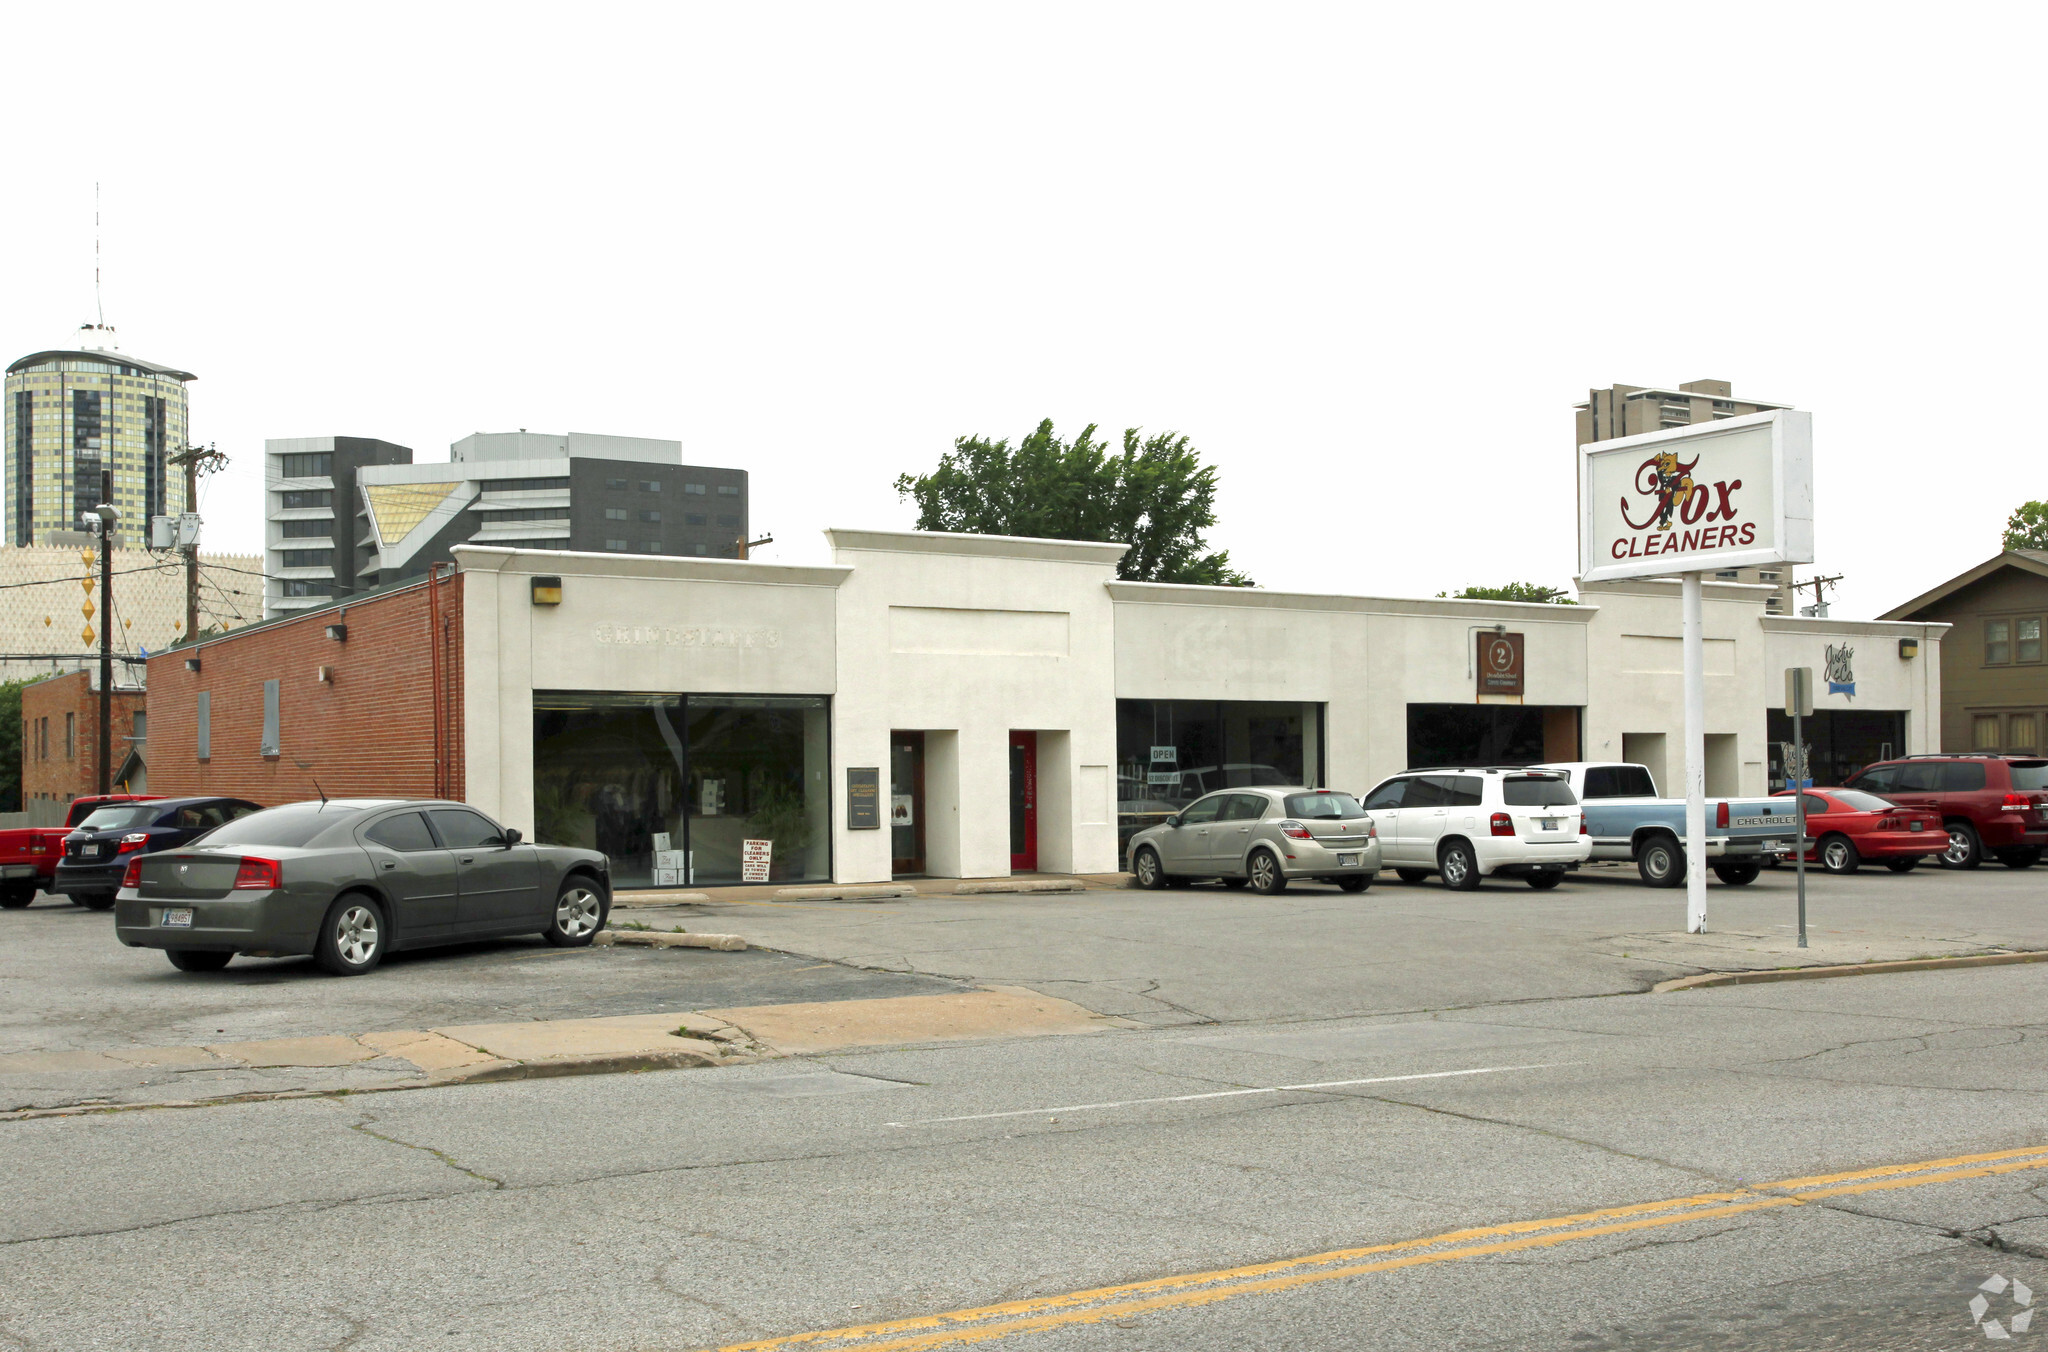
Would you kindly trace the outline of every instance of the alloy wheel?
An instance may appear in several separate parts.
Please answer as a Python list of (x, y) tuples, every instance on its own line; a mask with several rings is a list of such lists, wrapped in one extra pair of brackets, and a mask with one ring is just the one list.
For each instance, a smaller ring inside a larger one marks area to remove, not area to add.
[(1461, 850), (1447, 850), (1441, 862), (1441, 872), (1445, 885), (1456, 889), (1465, 881), (1467, 870), (1466, 861)]
[(558, 899), (556, 915), (556, 926), (563, 935), (572, 939), (578, 939), (594, 931), (598, 925), (601, 909), (601, 899), (588, 888), (576, 887), (564, 892)]
[(1822, 862), (1827, 869), (1832, 872), (1846, 871), (1850, 849), (1845, 841), (1829, 841), (1822, 851)]
[(1159, 866), (1156, 855), (1148, 849), (1140, 849), (1133, 864), (1137, 881), (1141, 887), (1149, 889), (1156, 886), (1159, 878)]
[(1969, 860), (1971, 853), (1971, 846), (1968, 836), (1959, 828), (1951, 828), (1948, 833), (1949, 845), (1940, 856), (1944, 863), (1951, 866), (1961, 866)]
[(368, 962), (376, 953), (380, 941), (377, 914), (367, 906), (356, 903), (344, 909), (337, 921), (335, 947), (344, 960), (353, 966), (360, 966)]
[(1277, 874), (1277, 865), (1270, 854), (1261, 851), (1255, 854), (1252, 861), (1250, 877), (1253, 887), (1262, 892), (1272, 890)]

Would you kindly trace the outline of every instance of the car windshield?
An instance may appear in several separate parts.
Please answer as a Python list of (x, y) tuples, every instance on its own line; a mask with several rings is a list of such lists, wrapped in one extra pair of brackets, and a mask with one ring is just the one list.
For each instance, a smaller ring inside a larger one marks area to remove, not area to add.
[(1288, 816), (1300, 819), (1345, 819), (1363, 817), (1365, 813), (1358, 800), (1348, 793), (1324, 791), (1323, 792), (1288, 795), (1285, 799), (1285, 809)]
[(1506, 806), (1539, 807), (1568, 806), (1575, 805), (1578, 801), (1569, 785), (1563, 779), (1532, 776), (1511, 776), (1503, 779), (1503, 798)]
[(1845, 807), (1855, 811), (1888, 812), (1895, 810), (1896, 805), (1890, 801), (1877, 795), (1851, 789), (1832, 791), (1832, 796)]
[(128, 829), (149, 824), (162, 809), (158, 804), (124, 805), (96, 808), (74, 829), (96, 831)]
[(2012, 788), (2017, 791), (2035, 791), (2048, 789), (2048, 761), (2008, 762)]
[(305, 845), (321, 832), (355, 814), (352, 810), (337, 807), (325, 808), (320, 803), (284, 807), (255, 812), (215, 828), (193, 843), (209, 846), (232, 845), (297, 847)]

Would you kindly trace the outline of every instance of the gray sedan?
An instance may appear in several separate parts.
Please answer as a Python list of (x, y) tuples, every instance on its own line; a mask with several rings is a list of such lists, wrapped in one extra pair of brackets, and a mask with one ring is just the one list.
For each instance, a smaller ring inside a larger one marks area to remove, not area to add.
[(1135, 833), (1130, 842), (1130, 868), (1141, 887), (1160, 888), (1193, 878), (1218, 877), (1226, 887), (1251, 886), (1262, 894), (1280, 893), (1292, 879), (1328, 880), (1348, 892), (1364, 891), (1381, 865), (1380, 843), (1372, 820), (1352, 795), (1323, 789), (1260, 786), (1216, 792), (1203, 797), (1160, 824)]
[(163, 948), (173, 965), (185, 971), (218, 971), (238, 953), (267, 957), (310, 954), (325, 971), (354, 976), (374, 970), (388, 950), (535, 933), (556, 946), (587, 946), (606, 922), (610, 901), (608, 860), (596, 851), (530, 843), (467, 805), (445, 801), (333, 800), (271, 808), (223, 825), (182, 848), (138, 856), (128, 866), (115, 904), (117, 935), (127, 946)]

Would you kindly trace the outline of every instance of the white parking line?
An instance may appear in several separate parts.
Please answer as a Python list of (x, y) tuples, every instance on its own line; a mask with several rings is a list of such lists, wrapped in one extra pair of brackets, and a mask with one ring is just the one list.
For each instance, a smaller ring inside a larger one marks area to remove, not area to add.
[(1333, 1089), (1346, 1087), (1482, 1075), (1527, 1070), (1554, 1068), (1562, 1063), (1493, 1067), (1288, 1085), (1182, 1095), (924, 1119), (906, 1123), (887, 1123), (891, 1127), (986, 1120), (1111, 1109), (1125, 1107), (1190, 1102), (1235, 1097)]

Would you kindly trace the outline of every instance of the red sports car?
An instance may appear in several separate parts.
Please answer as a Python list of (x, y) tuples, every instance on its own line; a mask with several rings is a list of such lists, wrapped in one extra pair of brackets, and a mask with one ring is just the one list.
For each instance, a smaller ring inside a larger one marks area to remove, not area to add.
[[(1890, 870), (1903, 873), (1949, 846), (1948, 830), (1937, 813), (1899, 807), (1884, 797), (1853, 789), (1807, 789), (1804, 803), (1807, 837), (1814, 842), (1806, 859), (1837, 875), (1854, 872), (1865, 860), (1883, 861)], [(1789, 796), (1792, 790), (1782, 790), (1775, 796)]]

